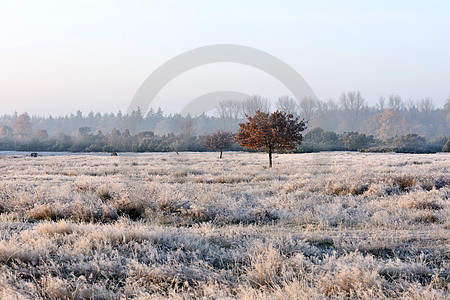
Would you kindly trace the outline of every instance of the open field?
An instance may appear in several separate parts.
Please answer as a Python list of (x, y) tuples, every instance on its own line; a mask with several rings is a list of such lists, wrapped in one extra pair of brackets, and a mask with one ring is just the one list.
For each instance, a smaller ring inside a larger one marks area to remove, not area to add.
[(219, 160), (216, 153), (184, 153), (120, 157), (78, 156), (57, 156), (33, 158), (17, 155), (0, 156), (0, 299), (336, 299), (445, 299), (450, 297), (450, 154), (419, 155), (339, 153), (276, 155), (274, 168), (268, 170), (266, 154), (226, 153), (224, 159)]

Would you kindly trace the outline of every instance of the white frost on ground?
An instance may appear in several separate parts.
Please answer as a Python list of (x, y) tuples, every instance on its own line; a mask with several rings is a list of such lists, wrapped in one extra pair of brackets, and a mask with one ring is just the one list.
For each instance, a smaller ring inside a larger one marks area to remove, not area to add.
[(113, 157), (85, 155), (29, 157), (17, 154), (0, 156), (0, 299), (162, 299), (318, 299), (322, 298), (349, 299), (401, 298), (406, 299), (444, 299), (449, 297), (450, 218), (449, 155), (368, 154), (339, 152), (308, 154), (277, 154), (273, 169), (267, 168), (267, 155), (252, 153), (226, 153), (221, 161), (215, 153), (158, 154)]

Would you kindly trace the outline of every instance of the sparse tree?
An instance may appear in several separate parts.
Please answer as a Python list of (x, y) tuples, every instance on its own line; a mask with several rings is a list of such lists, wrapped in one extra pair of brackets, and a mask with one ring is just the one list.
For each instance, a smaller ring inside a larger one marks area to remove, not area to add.
[(314, 98), (310, 97), (305, 97), (299, 101), (299, 107), (300, 113), (303, 118), (308, 121), (312, 119), (315, 113), (319, 107), (318, 108), (318, 103)]
[(410, 99), (401, 107), (406, 108), (406, 110), (410, 113), (417, 113), (419, 111), (418, 104), (417, 102), (411, 99)]
[(362, 94), (358, 91), (350, 91), (352, 92), (343, 93), (341, 96), (340, 100), (342, 108), (347, 111), (351, 111), (358, 112), (362, 109), (363, 109), (366, 104), (365, 99), (360, 95)]
[(420, 100), (418, 105), (419, 107), (419, 111), (423, 113), (427, 114), (431, 113), (432, 110), (434, 110), (434, 105), (433, 100), (431, 97), (427, 97)]
[(233, 135), (231, 132), (223, 131), (217, 131), (217, 132), (210, 134), (206, 134), (203, 139), (203, 145), (207, 148), (213, 150), (219, 150), (220, 154), (219, 158), (223, 158), (223, 152), (224, 150), (228, 150), (232, 146), (233, 140)]
[(445, 109), (443, 110), (450, 111), (450, 96), (449, 96), (446, 101), (446, 103), (445, 103), (443, 108)]
[(243, 116), (243, 102), (238, 100), (226, 100), (220, 102), (216, 108), (216, 114), (222, 122), (222, 126), (221, 126), (223, 130), (233, 130), (237, 127), (239, 118), (240, 120)]
[(404, 109), (404, 105), (402, 100), (400, 96), (392, 94), (391, 94), (388, 99), (388, 108), (397, 111), (402, 110)]
[(270, 111), (270, 100), (261, 96), (257, 95), (253, 95), (244, 101), (243, 106), (243, 111), (246, 116), (251, 116), (255, 115), (257, 111), (259, 111), (267, 113)]
[(272, 155), (273, 151), (282, 150), (284, 151), (293, 149), (301, 143), (302, 139), (302, 133), (306, 128), (305, 122), (297, 117), (296, 118), (291, 114), (287, 114), (281, 111), (277, 111), (273, 113), (269, 113), (259, 111), (252, 117), (247, 115), (247, 122), (240, 124), (240, 129), (236, 139), (242, 147), (257, 150), (263, 149), (269, 153), (269, 167), (272, 167)]
[(385, 107), (385, 98), (384, 96), (380, 96), (378, 99), (377, 109), (381, 111), (382, 112), (384, 111)]
[(216, 109), (216, 113), (218, 117), (225, 120), (227, 119), (231, 119), (233, 120), (238, 119), (243, 116), (242, 115), (242, 102), (237, 100), (226, 100), (220, 102)]
[(298, 114), (298, 106), (295, 100), (292, 98), (288, 96), (283, 96), (279, 98), (276, 103), (276, 109), (282, 111), (286, 112), (286, 113), (294, 115), (294, 116)]
[(366, 102), (359, 91), (350, 91), (352, 92), (342, 93), (340, 100), (341, 106), (345, 115), (345, 117), (348, 122), (347, 129), (356, 130), (358, 126), (362, 112), (366, 107)]

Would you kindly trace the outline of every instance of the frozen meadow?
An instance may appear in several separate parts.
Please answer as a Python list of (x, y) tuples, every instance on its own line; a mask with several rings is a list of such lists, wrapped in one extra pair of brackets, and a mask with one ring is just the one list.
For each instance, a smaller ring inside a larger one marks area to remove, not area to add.
[(450, 155), (441, 153), (425, 155), (341, 153), (275, 154), (273, 168), (267, 168), (267, 153), (225, 153), (223, 159), (217, 159), (218, 153), (173, 153), (132, 156), (59, 155), (34, 158), (17, 154), (0, 155), (0, 299), (380, 299), (387, 298), (410, 299), (448, 299), (450, 295)]

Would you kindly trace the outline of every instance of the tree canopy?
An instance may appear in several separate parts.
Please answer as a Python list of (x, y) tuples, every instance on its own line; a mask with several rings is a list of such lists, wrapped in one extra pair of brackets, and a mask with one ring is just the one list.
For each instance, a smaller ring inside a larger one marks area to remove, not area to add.
[(237, 137), (239, 144), (243, 147), (255, 150), (266, 150), (269, 154), (269, 167), (272, 167), (272, 152), (280, 150), (284, 151), (295, 149), (301, 142), (303, 137), (302, 133), (306, 128), (305, 122), (297, 117), (295, 117), (282, 111), (278, 111), (271, 113), (266, 113), (258, 110), (253, 117), (246, 115), (248, 121), (240, 124), (240, 128)]

